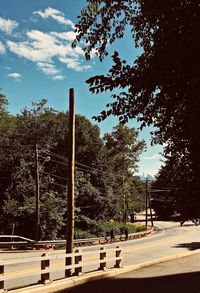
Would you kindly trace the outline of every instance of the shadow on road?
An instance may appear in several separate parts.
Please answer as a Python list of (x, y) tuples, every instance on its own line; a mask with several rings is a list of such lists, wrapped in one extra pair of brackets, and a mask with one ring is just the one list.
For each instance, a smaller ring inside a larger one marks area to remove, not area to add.
[[(186, 248), (191, 251), (195, 250), (200, 249), (200, 242), (191, 242), (189, 243), (182, 243), (178, 244), (175, 246), (173, 247), (178, 248)], [(199, 291), (200, 293), (200, 290)]]
[(118, 278), (107, 279), (96, 281), (91, 281), (73, 288), (60, 291), (58, 292), (65, 293), (118, 293), (136, 293), (134, 292), (144, 293), (148, 292), (149, 293), (200, 293), (200, 272), (194, 272), (192, 273), (187, 273), (181, 274), (147, 278), (124, 278), (116, 279)]

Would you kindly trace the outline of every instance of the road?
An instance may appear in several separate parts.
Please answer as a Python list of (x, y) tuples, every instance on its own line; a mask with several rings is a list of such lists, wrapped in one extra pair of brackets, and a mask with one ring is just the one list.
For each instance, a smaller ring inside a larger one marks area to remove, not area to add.
[[(187, 222), (181, 227), (179, 223), (171, 222), (155, 222), (155, 226), (159, 227), (158, 232), (142, 238), (128, 241), (124, 241), (105, 245), (108, 247), (119, 245), (123, 248), (123, 257), (124, 255), (123, 265), (124, 267), (129, 266), (136, 265), (150, 261), (160, 258), (173, 255), (177, 255), (184, 252), (191, 250), (195, 250), (200, 248), (200, 227), (193, 224), (194, 223)], [(40, 254), (40, 256), (43, 252), (34, 251), (22, 253), (24, 252), (16, 252), (8, 253), (0, 252), (0, 259), (13, 259), (25, 257), (31, 257)], [(83, 251), (94, 250), (99, 249), (98, 245), (94, 246), (86, 247), (82, 248)], [(11, 288), (15, 284), (7, 284), (7, 289)], [(56, 251), (50, 251), (46, 253), (53, 254), (59, 253)], [(12, 271), (19, 269), (18, 267), (12, 267)], [(26, 268), (24, 267), (19, 270), (26, 270)], [(36, 275), (34, 281), (38, 279)]]
[(143, 268), (137, 270), (131, 271), (125, 274), (121, 274), (111, 278), (107, 279), (97, 280), (85, 283), (75, 287), (68, 289), (60, 290), (56, 292), (63, 293), (94, 293), (108, 293), (115, 292), (132, 293), (136, 292), (143, 293), (179, 293), (200, 293), (200, 254), (197, 255), (189, 256), (172, 261), (168, 261)]
[[(186, 222), (181, 228), (179, 222), (164, 222), (158, 221), (154, 223), (159, 229), (157, 233), (149, 235), (143, 238), (136, 239), (108, 245), (106, 245), (110, 247), (119, 244), (123, 249), (124, 260), (123, 263), (124, 266), (138, 264), (158, 258), (166, 256), (174, 255), (182, 253), (190, 250), (194, 250), (200, 248), (200, 226), (196, 226), (191, 222)], [(91, 249), (95, 249), (95, 247), (90, 248), (85, 248), (85, 250)]]

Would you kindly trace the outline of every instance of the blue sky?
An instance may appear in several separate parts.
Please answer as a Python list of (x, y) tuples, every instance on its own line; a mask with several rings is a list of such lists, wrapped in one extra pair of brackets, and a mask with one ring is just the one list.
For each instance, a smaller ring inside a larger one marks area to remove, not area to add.
[[(48, 99), (48, 106), (58, 110), (66, 111), (68, 108), (68, 94), (69, 88), (75, 88), (76, 104), (76, 112), (85, 116), (95, 124), (91, 117), (98, 114), (110, 100), (109, 94), (92, 95), (84, 81), (92, 75), (106, 73), (111, 64), (110, 56), (102, 63), (94, 55), (89, 62), (84, 60), (84, 56), (80, 45), (75, 50), (71, 48), (71, 41), (75, 38), (74, 25), (81, 10), (86, 4), (86, 0), (0, 0), (0, 87), (10, 102), (8, 109), (13, 114), (19, 113), (22, 108), (31, 106), (32, 101), (37, 101), (43, 98)], [(149, 133), (150, 129), (145, 129), (138, 137), (147, 141), (148, 149), (140, 158), (139, 169), (139, 173), (155, 175), (161, 165), (159, 153), (163, 150), (161, 146), (150, 147), (150, 137)], [(109, 48), (110, 54), (116, 49), (120, 51), (120, 56), (127, 59), (131, 64), (139, 53), (139, 51), (133, 49), (133, 41), (127, 31), (125, 40), (121, 40)], [(98, 125), (101, 130), (101, 134), (111, 131), (113, 126), (118, 124), (117, 118), (111, 117)], [(138, 126), (136, 121), (131, 121), (127, 126), (134, 127)]]

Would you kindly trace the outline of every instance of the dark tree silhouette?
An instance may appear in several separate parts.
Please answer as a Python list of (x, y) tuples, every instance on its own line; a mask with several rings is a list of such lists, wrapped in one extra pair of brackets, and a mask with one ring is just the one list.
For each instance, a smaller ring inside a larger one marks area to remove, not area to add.
[[(119, 52), (114, 52), (112, 56), (113, 60), (113, 65), (107, 74), (94, 76), (87, 80), (91, 92), (96, 93), (100, 91), (117, 91), (112, 95), (115, 101), (107, 105), (107, 110), (102, 111), (99, 116), (95, 117), (99, 122), (110, 115), (118, 115), (121, 122), (125, 122), (132, 118), (137, 118), (141, 123), (141, 128), (147, 125), (153, 125), (157, 128), (153, 133), (153, 143), (167, 143), (165, 150), (165, 156), (172, 166), (178, 165), (182, 171), (183, 176), (187, 173), (183, 186), (178, 186), (180, 191), (190, 196), (191, 202), (200, 202), (198, 192), (200, 185), (200, 154), (199, 150), (200, 132), (200, 121), (199, 117), (200, 101), (200, 63), (199, 46), (200, 36), (199, 32), (200, 26), (200, 10), (199, 1), (185, 0), (164, 1), (160, 0), (102, 0), (88, 0), (88, 6), (83, 9), (77, 26), (77, 37), (73, 45), (82, 40), (85, 41), (85, 55), (88, 60), (94, 47), (101, 62), (108, 53), (107, 46), (119, 38), (123, 38), (126, 28), (130, 28), (135, 42), (135, 47), (142, 47), (142, 54), (135, 60), (133, 66), (120, 58)], [(122, 92), (118, 93), (120, 88)]]

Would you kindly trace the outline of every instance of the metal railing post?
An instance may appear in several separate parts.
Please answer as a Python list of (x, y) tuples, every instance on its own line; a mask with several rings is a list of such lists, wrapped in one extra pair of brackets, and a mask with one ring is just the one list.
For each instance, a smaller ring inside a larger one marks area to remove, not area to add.
[[(48, 272), (41, 272), (41, 279), (40, 283), (45, 284), (47, 284), (51, 282), (50, 277), (50, 273)], [(41, 260), (41, 270), (45, 270), (44, 271), (48, 268), (50, 267), (50, 260), (48, 259), (44, 259), (46, 260)], [(42, 256), (42, 257), (46, 257), (46, 253), (45, 252)]]
[(80, 276), (82, 273), (83, 275), (82, 268), (82, 263), (81, 265), (82, 259), (82, 250), (80, 249), (78, 249), (74, 252), (78, 254), (79, 255), (75, 255), (75, 259), (74, 261), (76, 266), (76, 264), (80, 264), (80, 266), (75, 268), (75, 275)]
[(103, 248), (100, 248), (100, 260), (104, 260), (105, 258), (105, 262), (100, 262), (100, 265), (99, 270), (106, 270), (106, 252), (105, 247), (101, 247)]
[[(122, 267), (122, 258), (118, 259), (116, 259), (116, 263), (114, 267), (117, 268), (118, 268)], [(115, 254), (116, 258), (119, 258), (121, 255), (121, 250), (119, 246), (118, 247), (117, 245)]]
[[(5, 292), (4, 284), (4, 280), (2, 281), (0, 281), (0, 292)], [(4, 265), (0, 265), (0, 277), (3, 277), (4, 275)]]
[[(72, 256), (67, 256), (65, 259), (65, 266), (71, 266), (72, 264)], [(72, 276), (72, 268), (71, 267), (66, 269), (65, 270), (65, 277), (69, 277)]]

